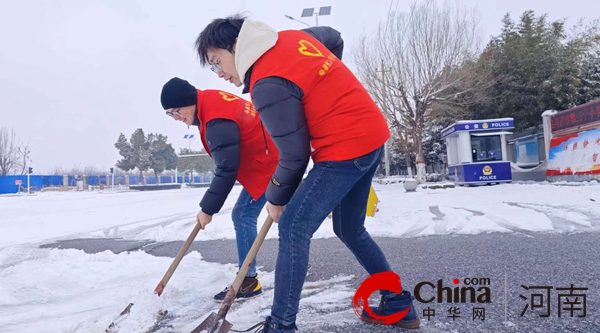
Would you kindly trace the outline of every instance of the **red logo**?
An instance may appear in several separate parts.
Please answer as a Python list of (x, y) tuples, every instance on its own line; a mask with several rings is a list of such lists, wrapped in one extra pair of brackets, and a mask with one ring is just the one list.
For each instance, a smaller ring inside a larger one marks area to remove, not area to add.
[(399, 322), (410, 311), (410, 306), (405, 310), (386, 316), (377, 315), (373, 312), (368, 303), (369, 296), (374, 292), (381, 290), (388, 290), (397, 293), (402, 293), (402, 288), (400, 276), (393, 272), (389, 271), (372, 275), (363, 281), (355, 293), (352, 304), (354, 311), (360, 319), (363, 308), (371, 318), (380, 321), (381, 324), (390, 325)]

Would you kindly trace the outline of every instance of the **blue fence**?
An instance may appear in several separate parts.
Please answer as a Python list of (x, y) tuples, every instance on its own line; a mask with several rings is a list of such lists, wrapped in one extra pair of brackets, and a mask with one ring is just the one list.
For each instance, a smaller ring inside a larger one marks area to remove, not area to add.
[[(6, 194), (17, 193), (19, 190), (19, 186), (16, 181), (21, 181), (21, 191), (27, 191), (28, 184), (27, 181), (27, 175), (17, 175), (15, 176), (0, 176), (0, 194)], [(38, 191), (45, 187), (63, 187), (63, 176), (49, 175), (50, 176), (34, 175), (30, 175), (31, 190)], [(101, 176), (86, 176), (86, 185), (99, 186), (101, 185), (108, 186), (112, 183), (112, 176), (103, 175)], [(166, 184), (175, 182), (180, 183), (191, 183), (190, 176), (178, 176), (176, 181), (174, 176), (160, 176), (160, 184)], [(193, 183), (209, 183), (213, 180), (211, 176), (194, 176)], [(126, 176), (120, 175), (114, 175), (114, 185), (126, 185)], [(77, 186), (77, 181), (82, 180), (81, 176), (74, 177), (68, 175), (67, 186)], [(129, 185), (135, 185), (140, 184), (140, 176), (129, 176)], [(146, 178), (146, 184), (157, 184), (156, 177), (150, 176)]]
[[(19, 185), (17, 185), (17, 181), (21, 181), (21, 188), (26, 190), (28, 184), (27, 175), (20, 175), (16, 176), (0, 176), (0, 194), (13, 193), (17, 193), (19, 190)], [(35, 190), (39, 190), (43, 187), (52, 186), (61, 186), (63, 182), (62, 176), (30, 176), (29, 179), (31, 185), (31, 189)], [(55, 184), (52, 182), (58, 182)]]

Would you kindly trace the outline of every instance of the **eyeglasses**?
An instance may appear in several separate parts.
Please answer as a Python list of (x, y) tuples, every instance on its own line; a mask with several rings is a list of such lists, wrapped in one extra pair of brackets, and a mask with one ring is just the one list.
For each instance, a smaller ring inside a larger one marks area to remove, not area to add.
[(171, 111), (167, 111), (166, 114), (168, 116), (172, 117), (177, 116), (181, 116), (181, 115), (180, 111), (181, 107), (178, 108)]
[(223, 71), (223, 70), (218, 63), (219, 62), (212, 64), (211, 64), (210, 68), (214, 73), (218, 74)]
[[(219, 65), (220, 59), (220, 57), (215, 63), (210, 65), (210, 70), (217, 74), (221, 73), (223, 70), (221, 66)], [(225, 50), (226, 50), (230, 53), (235, 54), (233, 47), (235, 43), (233, 44), (228, 46)]]

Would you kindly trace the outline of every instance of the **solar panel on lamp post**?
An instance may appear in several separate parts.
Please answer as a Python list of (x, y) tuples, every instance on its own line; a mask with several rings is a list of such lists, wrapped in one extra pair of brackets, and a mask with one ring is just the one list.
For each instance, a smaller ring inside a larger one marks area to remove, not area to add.
[(188, 153), (191, 153), (191, 141), (194, 137), (194, 135), (192, 134), (185, 134), (183, 138), (188, 140), (188, 151), (189, 149)]
[(330, 15), (331, 13), (331, 6), (327, 6), (323, 7), (320, 7), (318, 12), (315, 12), (315, 8), (307, 8), (303, 9), (301, 16), (302, 17), (309, 17), (314, 15), (316, 18), (316, 26), (318, 26), (318, 18), (319, 16), (323, 16)]

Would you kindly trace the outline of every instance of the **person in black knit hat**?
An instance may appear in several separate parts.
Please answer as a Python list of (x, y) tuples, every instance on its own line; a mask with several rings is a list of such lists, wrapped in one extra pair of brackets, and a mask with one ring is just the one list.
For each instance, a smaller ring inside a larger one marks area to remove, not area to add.
[(161, 95), (161, 103), (164, 109), (168, 109), (172, 108), (183, 107), (191, 105), (195, 105), (197, 100), (197, 91), (195, 87), (191, 85), (188, 81), (175, 77), (168, 81), (163, 87)]
[[(215, 176), (200, 203), (200, 210), (196, 218), (203, 230), (212, 220), (213, 215), (219, 212), (237, 180), (243, 187), (232, 212), (232, 219), (235, 227), (239, 266), (243, 263), (257, 235), (257, 219), (266, 203), (265, 191), (278, 163), (278, 150), (265, 130), (256, 111), (251, 103), (233, 94), (218, 90), (199, 90), (185, 80), (175, 77), (170, 80), (162, 87), (161, 104), (167, 115), (188, 125), (198, 126), (202, 143), (206, 151), (216, 164)], [(243, 299), (258, 296), (263, 292), (257, 277), (256, 268), (256, 260), (254, 260), (235, 299)], [(214, 296), (216, 301), (224, 301), (228, 288)]]

